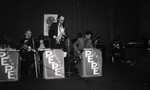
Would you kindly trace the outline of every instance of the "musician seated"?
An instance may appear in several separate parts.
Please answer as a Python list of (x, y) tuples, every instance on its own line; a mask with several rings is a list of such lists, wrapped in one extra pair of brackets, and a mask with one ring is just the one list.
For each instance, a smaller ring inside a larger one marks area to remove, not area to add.
[[(116, 35), (118, 36), (115, 36), (114, 40), (111, 42), (110, 43), (109, 47), (110, 45), (110, 52), (108, 53), (110, 53), (112, 58), (112, 62), (114, 62), (114, 60), (117, 59), (115, 62), (117, 62), (121, 63), (123, 59), (123, 45), (121, 41), (120, 40), (120, 36)], [(115, 58), (115, 59), (114, 59), (114, 58)]]
[(21, 71), (23, 75), (30, 75), (31, 73), (31, 66), (34, 65), (34, 54), (35, 50), (33, 49), (34, 47), (34, 39), (32, 37), (32, 32), (29, 30), (28, 29), (25, 33), (25, 37), (24, 38), (20, 40), (19, 45), (19, 49), (20, 49), (19, 53), (22, 59), (21, 62)]

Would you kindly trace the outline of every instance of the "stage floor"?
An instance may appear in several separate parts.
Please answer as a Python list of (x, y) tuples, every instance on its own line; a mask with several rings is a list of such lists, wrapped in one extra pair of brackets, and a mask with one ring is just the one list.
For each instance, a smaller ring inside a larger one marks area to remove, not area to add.
[(144, 86), (138, 82), (134, 68), (135, 67), (129, 67), (125, 65), (118, 65), (110, 63), (104, 63), (103, 66), (103, 76), (97, 77), (93, 77), (85, 78), (81, 77), (77, 74), (76, 73), (69, 77), (67, 77), (59, 79), (52, 79), (46, 80), (42, 78), (36, 79), (32, 77), (28, 77), (18, 80), (20, 81), (8, 82), (0, 82), (0, 90), (150, 90), (150, 85)]

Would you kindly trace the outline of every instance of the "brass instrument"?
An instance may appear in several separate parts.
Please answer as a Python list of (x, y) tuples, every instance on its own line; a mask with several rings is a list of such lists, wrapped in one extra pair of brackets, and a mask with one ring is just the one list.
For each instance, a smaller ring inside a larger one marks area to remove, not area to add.
[(61, 33), (61, 35), (57, 37), (56, 38), (56, 44), (60, 44), (62, 40), (63, 41), (64, 41), (66, 34), (65, 33)]

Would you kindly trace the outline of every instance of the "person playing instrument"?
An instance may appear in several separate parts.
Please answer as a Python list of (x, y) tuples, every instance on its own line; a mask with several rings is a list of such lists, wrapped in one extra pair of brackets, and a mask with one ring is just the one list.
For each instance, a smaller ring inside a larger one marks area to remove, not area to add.
[(58, 16), (57, 21), (57, 23), (54, 23), (50, 26), (49, 31), (49, 36), (51, 40), (51, 48), (54, 49), (63, 49), (65, 52), (66, 48), (65, 43), (65, 39), (67, 35), (66, 36), (65, 24), (65, 20), (64, 16)]
[(97, 39), (93, 40), (93, 44), (95, 48), (100, 48), (100, 45), (102, 45), (101, 38), (100, 36), (96, 37), (96, 38)]
[(117, 63), (121, 63), (124, 55), (123, 50), (123, 45), (120, 39), (120, 37), (121, 36), (117, 35), (113, 38), (115, 39), (111, 41), (109, 45), (110, 47), (110, 52), (108, 53), (110, 53), (112, 57), (119, 57), (116, 59), (119, 59), (114, 61)]
[(80, 38), (78, 38), (78, 40), (73, 44), (74, 50), (74, 56), (80, 57), (80, 56), (82, 53), (84, 48), (93, 48), (92, 39), (91, 40), (92, 36), (92, 32), (90, 31), (86, 31), (85, 36)]
[(34, 41), (32, 37), (32, 32), (29, 30), (28, 29), (25, 33), (25, 37), (24, 38), (20, 40), (19, 45), (19, 49), (20, 49), (19, 53), (22, 59), (21, 62), (21, 71), (23, 75), (30, 75), (31, 73), (31, 66), (34, 62)]
[(118, 53), (122, 53), (123, 49), (123, 45), (121, 41), (120, 40), (120, 36), (117, 35), (113, 38), (115, 39), (111, 41), (110, 44), (111, 49), (113, 54)]

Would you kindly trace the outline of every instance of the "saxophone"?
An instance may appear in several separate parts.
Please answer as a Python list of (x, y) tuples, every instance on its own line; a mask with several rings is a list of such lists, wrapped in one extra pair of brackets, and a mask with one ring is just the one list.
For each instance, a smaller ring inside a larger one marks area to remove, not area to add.
[(63, 41), (64, 41), (66, 34), (64, 32), (60, 34), (56, 39), (56, 44), (60, 44), (62, 40)]

